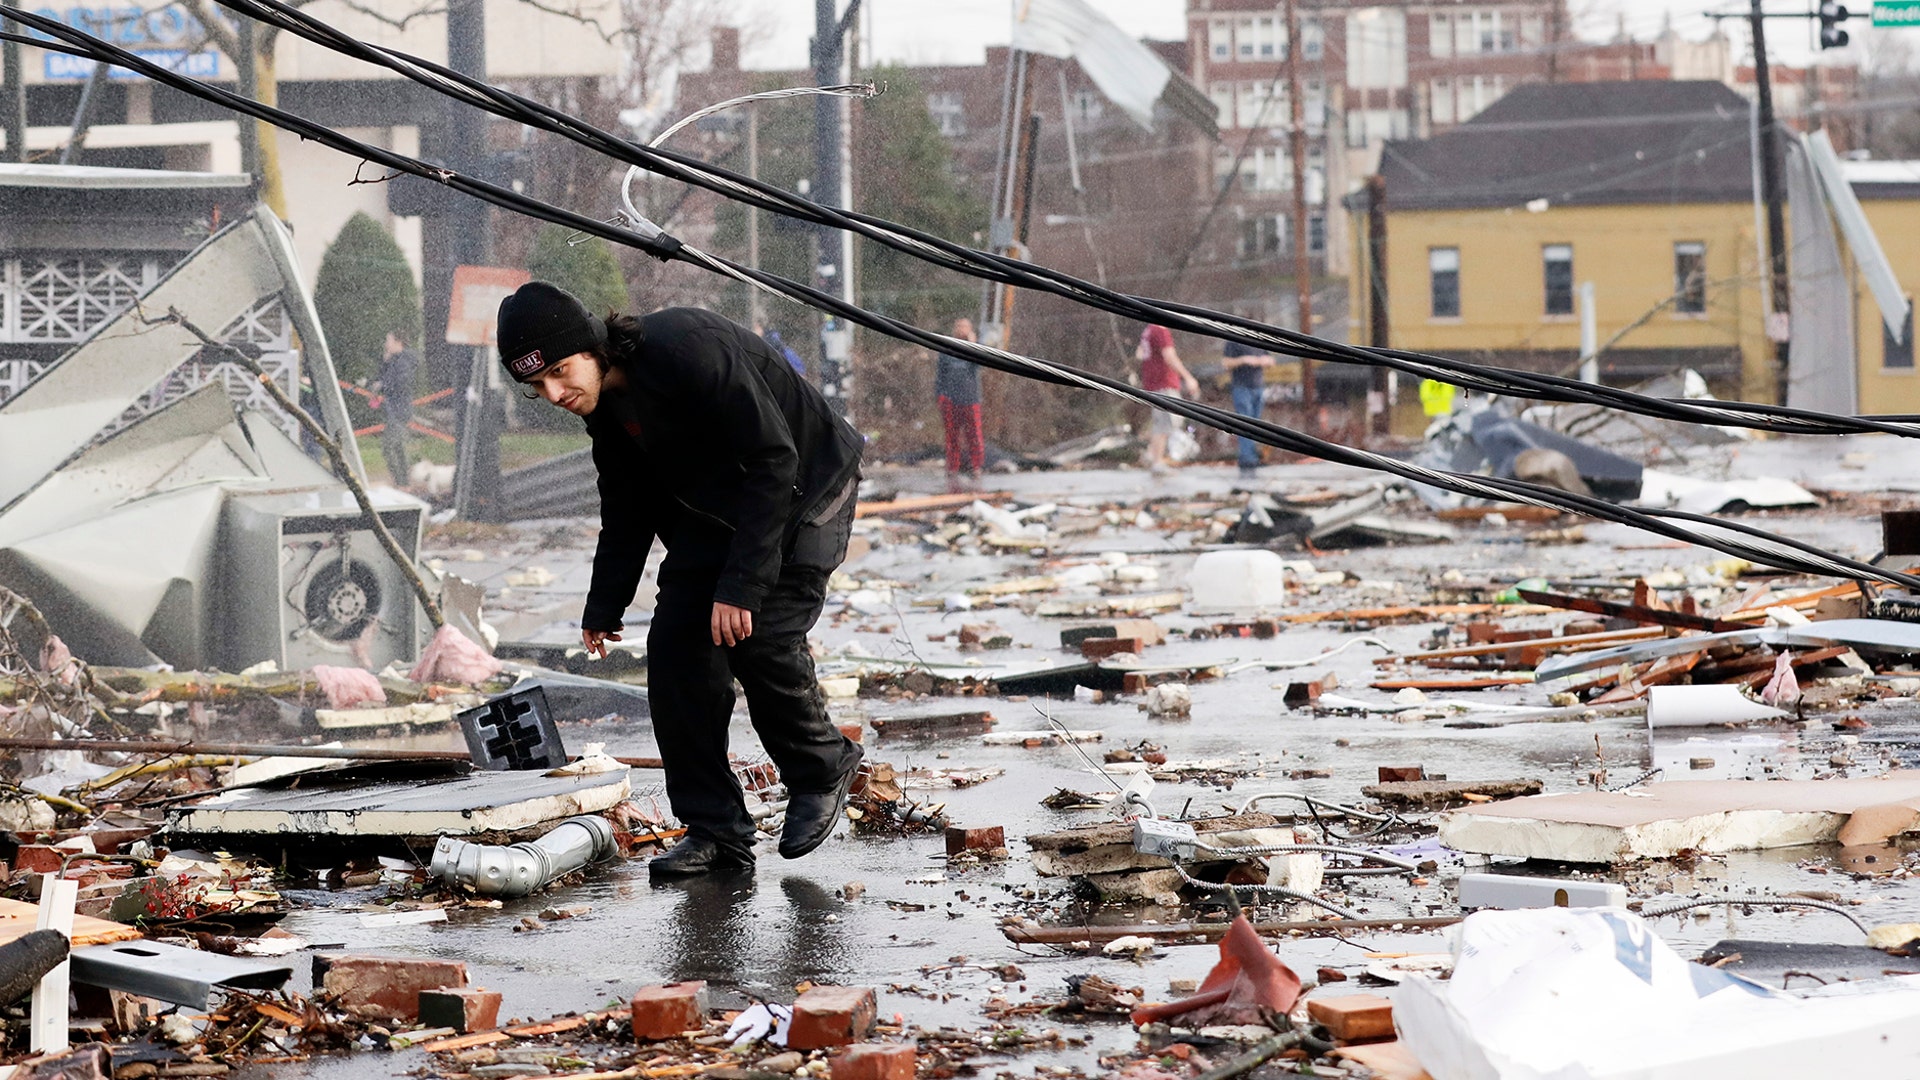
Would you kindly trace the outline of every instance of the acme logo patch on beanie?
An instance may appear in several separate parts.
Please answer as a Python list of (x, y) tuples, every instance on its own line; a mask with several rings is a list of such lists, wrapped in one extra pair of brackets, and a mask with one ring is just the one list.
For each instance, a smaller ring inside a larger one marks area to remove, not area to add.
[(499, 304), (497, 338), (501, 360), (515, 380), (525, 381), (572, 355), (606, 347), (607, 331), (604, 321), (590, 313), (576, 297), (551, 283), (535, 281), (522, 286)]

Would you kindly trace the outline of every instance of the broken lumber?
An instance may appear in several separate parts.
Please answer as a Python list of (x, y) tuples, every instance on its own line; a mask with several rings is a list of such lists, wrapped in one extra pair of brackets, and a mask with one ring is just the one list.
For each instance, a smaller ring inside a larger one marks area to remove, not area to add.
[(1531, 603), (1603, 616), (1628, 619), (1645, 624), (1714, 632), (1743, 629), (1752, 624), (1612, 601), (1522, 589), (1517, 595)]
[[(471, 762), (471, 754), (454, 751), (298, 746), (244, 743), (173, 742), (137, 740), (0, 738), (0, 750), (66, 750), (184, 755), (211, 755), (235, 757), (286, 757), (370, 761), (426, 761)], [(633, 768), (663, 768), (658, 757), (615, 757), (616, 761)]]
[[(1548, 639), (1526, 643), (1525, 648), (1559, 652), (1595, 650), (1668, 636), (1665, 628), (1654, 627)], [(1445, 659), (1506, 653), (1520, 647), (1505, 642), (1463, 646), (1377, 658), (1372, 661), (1376, 666), (1386, 666), (1399, 662), (1418, 662), (1430, 659)]]
[(1398, 808), (1430, 810), (1458, 806), (1482, 800), (1506, 799), (1539, 794), (1543, 789), (1543, 781), (1535, 779), (1468, 781), (1422, 779), (1384, 782), (1362, 787), (1362, 794), (1381, 803)]
[(1013, 496), (1007, 492), (976, 492), (902, 497), (887, 501), (862, 501), (856, 503), (855, 517), (881, 516), (960, 508), (970, 506), (975, 500), (990, 503), (1008, 500)]

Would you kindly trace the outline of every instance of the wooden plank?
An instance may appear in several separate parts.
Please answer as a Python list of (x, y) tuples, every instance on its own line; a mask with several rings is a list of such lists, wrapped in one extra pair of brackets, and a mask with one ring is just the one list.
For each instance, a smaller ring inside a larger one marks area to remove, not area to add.
[[(1653, 627), (1564, 637), (1544, 640), (1531, 644), (1544, 647), (1551, 646), (1553, 651), (1590, 651), (1632, 642), (1655, 639), (1667, 636), (1666, 628)], [(1515, 645), (1504, 643), (1489, 643), (1378, 658), (1372, 662), (1377, 666), (1386, 666), (1397, 663), (1506, 653), (1515, 649)]]
[(1520, 616), (1551, 613), (1555, 609), (1533, 605), (1499, 605), (1488, 603), (1461, 603), (1457, 604), (1348, 609), (1321, 612), (1305, 612), (1278, 616), (1278, 621), (1293, 624), (1307, 624), (1335, 621), (1379, 621), (1404, 618), (1419, 618), (1435, 620), (1457, 617), (1499, 613), (1504, 616)]
[(1453, 522), (1480, 521), (1493, 514), (1498, 514), (1511, 522), (1545, 523), (1559, 518), (1564, 512), (1556, 508), (1536, 506), (1528, 504), (1497, 504), (1489, 506), (1462, 507), (1438, 510), (1435, 515), (1442, 521)]
[(1592, 699), (1591, 704), (1606, 704), (1634, 700), (1644, 696), (1650, 686), (1671, 684), (1690, 673), (1705, 656), (1705, 649), (1694, 652), (1659, 658), (1628, 682)]
[(1476, 690), (1519, 685), (1530, 685), (1535, 681), (1530, 675), (1522, 676), (1492, 676), (1470, 679), (1430, 679), (1412, 678), (1379, 680), (1369, 684), (1371, 688), (1382, 690), (1418, 689), (1423, 691)]
[(880, 516), (959, 508), (971, 505), (976, 500), (989, 503), (1008, 500), (1013, 496), (1007, 492), (977, 492), (911, 496), (880, 502), (866, 501), (856, 503), (856, 517)]
[[(74, 919), (71, 937), (72, 945), (76, 948), (141, 939), (144, 935), (132, 926), (78, 914)], [(0, 898), (0, 944), (9, 943), (35, 929), (40, 913), (38, 905)]]
[[(30, 1003), (30, 1050), (37, 1055), (65, 1051), (69, 1046), (68, 1032), (70, 985), (70, 961), (64, 960), (41, 978), (32, 991)], [(72, 941), (78, 888), (78, 883), (47, 872), (39, 876), (41, 901), (38, 907), (35, 929), (58, 931)]]
[(1529, 590), (1518, 590), (1518, 596), (1532, 603), (1610, 617), (1631, 619), (1644, 624), (1717, 632), (1751, 628), (1751, 624), (1638, 606), (1605, 600)]

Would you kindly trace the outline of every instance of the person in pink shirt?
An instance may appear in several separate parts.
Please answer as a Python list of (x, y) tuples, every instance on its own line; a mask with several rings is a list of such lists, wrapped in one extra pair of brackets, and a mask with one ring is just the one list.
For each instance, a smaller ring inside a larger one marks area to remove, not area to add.
[[(1141, 365), (1140, 380), (1143, 389), (1176, 397), (1198, 397), (1198, 384), (1179, 357), (1170, 331), (1165, 326), (1149, 325), (1143, 331), (1135, 354)], [(1153, 415), (1148, 439), (1147, 464), (1156, 473), (1164, 473), (1168, 467), (1167, 448), (1169, 439), (1179, 421), (1173, 414), (1157, 409)]]

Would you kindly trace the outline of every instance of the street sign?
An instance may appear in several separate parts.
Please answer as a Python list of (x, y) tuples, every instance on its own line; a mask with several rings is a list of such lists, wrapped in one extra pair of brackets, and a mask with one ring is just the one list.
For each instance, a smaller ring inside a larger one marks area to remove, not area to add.
[(1920, 27), (1920, 0), (1875, 0), (1872, 9), (1872, 26), (1877, 27)]
[(446, 338), (447, 343), (478, 346), (494, 344), (497, 314), (500, 302), (530, 280), (528, 272), (520, 269), (463, 265), (455, 268)]

